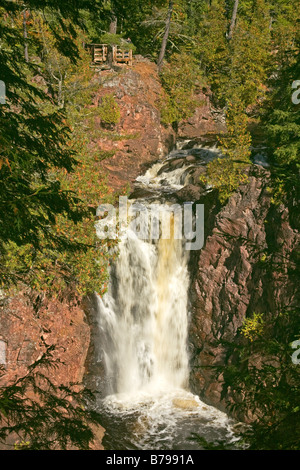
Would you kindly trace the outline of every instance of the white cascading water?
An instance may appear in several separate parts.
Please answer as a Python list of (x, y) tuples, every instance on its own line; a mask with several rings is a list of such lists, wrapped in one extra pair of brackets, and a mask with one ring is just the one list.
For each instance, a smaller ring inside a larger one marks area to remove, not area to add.
[(186, 387), (188, 380), (187, 325), (187, 296), (189, 281), (187, 265), (187, 254), (181, 240), (167, 240), (161, 239), (154, 243), (139, 239), (133, 231), (128, 230), (125, 238), (121, 241), (120, 252), (113, 274), (114, 278), (107, 295), (102, 299), (98, 298), (100, 315), (99, 319), (100, 329), (104, 332), (105, 344), (104, 348), (107, 373), (110, 382), (109, 387), (111, 393), (134, 393), (138, 391), (149, 391), (153, 392)]
[[(184, 422), (188, 432), (190, 424), (186, 424), (186, 419), (194, 419), (193, 432), (205, 422), (209, 423), (208, 431), (214, 428), (217, 437), (220, 429), (232, 439), (229, 421), (226, 415), (212, 407), (206, 405), (188, 390), (189, 374), (189, 360), (187, 348), (188, 320), (188, 297), (189, 279), (188, 264), (189, 254), (182, 240), (174, 239), (174, 232), (169, 239), (147, 240), (138, 238), (135, 232), (128, 227), (120, 242), (118, 259), (111, 270), (109, 290), (102, 298), (98, 297), (98, 316), (101, 345), (106, 372), (107, 395), (102, 402), (105, 409), (110, 413), (124, 417), (128, 413), (138, 413), (138, 418), (132, 429), (132, 441), (137, 448), (146, 449), (148, 445), (161, 449), (174, 447), (174, 439), (178, 441), (179, 422)], [(166, 190), (165, 180), (171, 188), (178, 189), (184, 185), (184, 169), (175, 170), (163, 175), (158, 174), (162, 164), (156, 164), (142, 177), (137, 180), (145, 187), (159, 189), (162, 178), (165, 179), (162, 190)], [(168, 217), (168, 203), (159, 202), (161, 213)]]

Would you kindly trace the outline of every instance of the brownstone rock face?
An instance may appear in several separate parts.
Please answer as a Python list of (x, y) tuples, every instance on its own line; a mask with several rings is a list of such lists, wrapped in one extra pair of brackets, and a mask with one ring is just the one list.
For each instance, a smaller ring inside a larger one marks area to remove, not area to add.
[(6, 344), (5, 363), (5, 375), (2, 379), (8, 384), (26, 373), (28, 365), (37, 360), (45, 351), (45, 344), (55, 346), (53, 358), (59, 358), (62, 362), (59, 368), (54, 371), (50, 372), (50, 378), (55, 385), (66, 384), (73, 382), (80, 382), (83, 376), (85, 359), (89, 342), (90, 333), (89, 328), (85, 321), (85, 314), (79, 306), (70, 306), (67, 302), (63, 303), (55, 300), (44, 302), (36, 314), (31, 300), (24, 293), (20, 294), (12, 298), (5, 299), (0, 309), (0, 316), (1, 326), (0, 339)]
[(249, 182), (243, 186), (231, 197), (226, 205), (213, 218), (207, 212), (206, 240), (202, 251), (192, 257), (193, 279), (190, 292), (192, 311), (190, 323), (191, 385), (194, 391), (211, 404), (225, 408), (226, 403), (221, 401), (222, 377), (212, 370), (211, 366), (219, 365), (226, 366), (225, 359), (226, 349), (220, 345), (220, 340), (233, 341), (246, 316), (255, 313), (275, 313), (279, 305), (297, 305), (297, 287), (288, 274), (288, 264), (284, 265), (282, 273), (266, 271), (259, 261), (265, 252), (270, 248), (278, 250), (278, 258), (288, 260), (291, 253), (299, 243), (299, 232), (290, 226), (288, 209), (284, 207), (277, 208), (272, 205), (268, 188), (269, 172), (255, 165), (249, 175)]
[[(56, 300), (42, 301), (39, 306), (38, 311), (34, 309), (34, 303), (31, 292), (30, 298), (24, 293), (20, 293), (14, 297), (10, 298), (2, 297), (0, 309), (0, 343), (3, 347), (0, 360), (5, 372), (0, 378), (0, 386), (4, 387), (14, 383), (17, 379), (26, 375), (29, 366), (39, 359), (46, 351), (46, 346), (54, 346), (53, 360), (60, 359), (58, 367), (48, 369), (47, 373), (52, 383), (57, 386), (64, 385), (68, 386), (73, 383), (82, 383), (85, 367), (85, 362), (90, 340), (90, 330), (85, 318), (85, 314), (79, 305), (71, 305), (66, 302), (60, 302)], [(100, 426), (95, 430), (96, 440), (93, 445), (95, 449), (103, 449), (101, 442), (104, 431)]]
[(221, 112), (213, 108), (209, 91), (205, 95), (201, 90), (195, 97), (196, 103), (198, 103), (195, 111), (191, 117), (179, 123), (177, 137), (180, 139), (198, 139), (200, 136), (212, 134), (218, 134), (225, 131), (225, 118)]
[(99, 130), (98, 136), (92, 144), (98, 146), (99, 150), (115, 150), (115, 155), (103, 161), (102, 166), (107, 173), (111, 187), (118, 190), (131, 183), (152, 163), (165, 155), (174, 147), (176, 136), (171, 126), (167, 127), (162, 126), (160, 122), (159, 102), (163, 93), (157, 72), (156, 64), (145, 59), (134, 60), (134, 66), (121, 72), (105, 71), (101, 72), (102, 85), (95, 99), (95, 106), (99, 106), (102, 97), (108, 94), (113, 94), (119, 107), (121, 115), (120, 122), (113, 130), (118, 137), (114, 139), (109, 133), (101, 132), (101, 121), (99, 117), (95, 124)]

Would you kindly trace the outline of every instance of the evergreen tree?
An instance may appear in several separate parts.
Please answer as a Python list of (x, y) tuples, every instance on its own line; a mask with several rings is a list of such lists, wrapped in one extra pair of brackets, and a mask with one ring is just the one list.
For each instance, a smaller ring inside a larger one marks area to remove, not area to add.
[[(49, 377), (49, 371), (54, 371), (59, 365), (59, 361), (53, 358), (54, 347), (45, 345), (45, 351), (40, 358), (30, 365), (25, 376), (19, 377), (16, 381), (5, 387), (0, 387), (0, 442), (12, 449), (17, 450), (89, 450), (95, 439), (95, 430), (100, 423), (101, 418), (99, 414), (87, 408), (96, 397), (88, 390), (83, 388), (81, 384), (55, 385)], [(0, 371), (0, 377), (4, 371)]]
[(300, 74), (299, 55), (299, 46), (300, 44), (298, 32), (298, 37), (295, 42), (295, 46), (287, 51), (285, 60), (278, 72), (271, 82), (270, 93), (262, 120), (268, 141), (268, 145), (270, 149), (270, 158), (273, 164), (272, 168), (273, 194), (272, 201), (277, 205), (283, 202), (288, 205), (290, 212), (290, 221), (298, 230), (300, 226), (299, 209), (298, 211), (300, 196), (299, 187), (300, 165), (300, 104), (297, 98), (297, 85)]

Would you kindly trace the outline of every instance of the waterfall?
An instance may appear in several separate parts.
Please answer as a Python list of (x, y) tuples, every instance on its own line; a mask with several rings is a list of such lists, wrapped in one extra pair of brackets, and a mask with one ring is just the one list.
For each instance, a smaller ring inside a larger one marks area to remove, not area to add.
[[(107, 293), (102, 297), (97, 297), (99, 342), (101, 346), (101, 356), (98, 360), (105, 368), (106, 391), (99, 403), (106, 431), (105, 444), (107, 449), (182, 449), (199, 448), (197, 443), (192, 447), (190, 436), (194, 431), (215, 442), (225, 439), (230, 444), (235, 441), (229, 420), (226, 414), (204, 403), (189, 391), (189, 360), (187, 347), (188, 331), (189, 252), (186, 242), (193, 229), (190, 224), (184, 225), (184, 237), (178, 237), (178, 220), (187, 220), (182, 214), (182, 206), (174, 204), (174, 193), (189, 183), (191, 172), (217, 155), (215, 149), (194, 149), (195, 158), (182, 163), (174, 160), (179, 156), (183, 160), (191, 151), (179, 150), (170, 154), (170, 158), (157, 163), (135, 182), (137, 187), (145, 195), (129, 201), (130, 208), (137, 202), (141, 209), (139, 216), (135, 222), (130, 219), (126, 227), (122, 226), (119, 248), (119, 254), (110, 269), (110, 280)], [(103, 207), (101, 217), (108, 208), (107, 228), (111, 229), (115, 224), (115, 208)], [(154, 205), (156, 209), (150, 223), (147, 217)], [(196, 225), (199, 217), (196, 209)], [(124, 207), (118, 211), (123, 214)], [(143, 226), (146, 230), (138, 230)]]
[[(188, 301), (187, 296), (189, 283), (188, 266), (188, 254), (182, 241), (176, 239), (171, 235), (170, 239), (148, 240), (140, 240), (134, 232), (128, 229), (124, 238), (120, 243), (120, 253), (116, 263), (111, 272), (111, 281), (108, 292), (102, 299), (98, 297), (99, 324), (103, 346), (109, 393), (127, 393), (144, 390), (153, 392), (187, 387), (188, 379), (187, 328), (188, 315), (187, 308)], [(168, 207), (161, 206), (160, 211), (163, 218), (168, 216)]]

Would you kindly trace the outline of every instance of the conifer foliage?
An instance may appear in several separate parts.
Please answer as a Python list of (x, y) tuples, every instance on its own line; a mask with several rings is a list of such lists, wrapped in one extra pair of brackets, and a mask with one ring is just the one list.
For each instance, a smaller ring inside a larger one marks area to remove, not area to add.
[(53, 358), (54, 347), (45, 345), (45, 352), (33, 363), (29, 366), (26, 375), (17, 379), (14, 383), (0, 389), (0, 418), (1, 422), (0, 437), (0, 442), (16, 450), (69, 450), (73, 449), (88, 450), (95, 439), (94, 428), (100, 424), (99, 414), (91, 410), (90, 406), (95, 397), (90, 391), (84, 388), (80, 384), (56, 385), (49, 377), (61, 363)]

